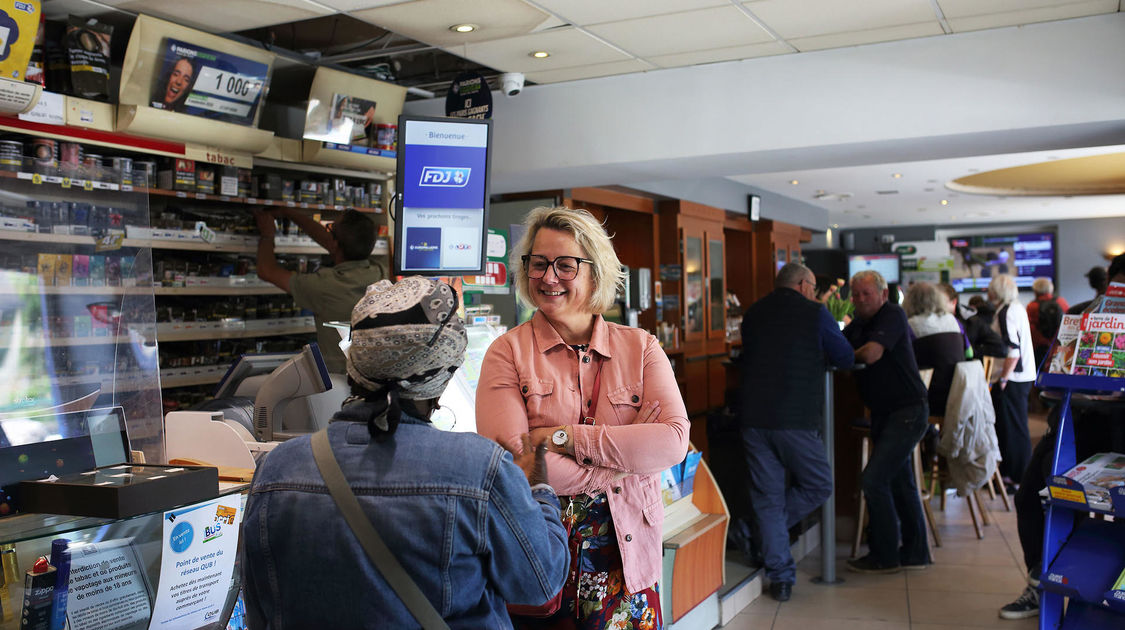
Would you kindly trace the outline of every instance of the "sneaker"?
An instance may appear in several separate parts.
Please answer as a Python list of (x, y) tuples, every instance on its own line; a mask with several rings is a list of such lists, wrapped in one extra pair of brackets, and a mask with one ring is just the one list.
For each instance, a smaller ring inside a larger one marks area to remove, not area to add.
[(1039, 598), (1038, 591), (1028, 585), (1018, 599), (1002, 607), (999, 611), (999, 616), (1004, 619), (1014, 620), (1028, 618), (1037, 616), (1039, 612)]
[(892, 574), (900, 572), (903, 568), (899, 565), (884, 565), (878, 562), (869, 554), (860, 558), (847, 560), (847, 569), (851, 572), (873, 574)]

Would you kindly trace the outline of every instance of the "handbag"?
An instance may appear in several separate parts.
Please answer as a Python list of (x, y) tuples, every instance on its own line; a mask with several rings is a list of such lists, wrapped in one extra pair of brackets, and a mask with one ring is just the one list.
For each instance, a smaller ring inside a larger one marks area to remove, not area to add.
[(448, 630), (448, 625), (410, 576), (405, 571), (363, 512), (334, 455), (325, 428), (312, 436), (311, 443), (315, 462), (335, 503), (371, 561), (424, 630)]
[[(541, 618), (551, 617), (557, 613), (561, 606), (562, 598), (568, 584), (564, 584), (557, 594), (542, 605), (524, 605), (508, 604), (507, 606), (510, 616)], [(583, 414), (580, 409), (579, 424), (594, 424), (594, 420), (597, 406), (601, 380), (601, 371), (604, 361), (599, 359), (598, 369), (595, 378), (591, 397), (592, 403), (587, 413)], [(570, 550), (570, 554), (577, 554), (581, 546), (580, 540), (576, 542)], [(567, 540), (570, 542), (571, 528), (564, 519), (564, 526), (567, 532)], [(568, 504), (568, 513), (571, 508)]]

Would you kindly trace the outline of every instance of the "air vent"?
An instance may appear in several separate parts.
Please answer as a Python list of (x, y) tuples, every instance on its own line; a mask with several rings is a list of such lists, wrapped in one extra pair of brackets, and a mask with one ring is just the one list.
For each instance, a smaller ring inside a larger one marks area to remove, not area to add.
[(843, 201), (852, 197), (853, 193), (847, 192), (834, 193), (832, 192), (819, 192), (813, 196), (815, 199), (820, 200), (829, 201), (827, 200)]
[(900, 192), (897, 190), (878, 190), (875, 194), (882, 195), (892, 195), (897, 194)]

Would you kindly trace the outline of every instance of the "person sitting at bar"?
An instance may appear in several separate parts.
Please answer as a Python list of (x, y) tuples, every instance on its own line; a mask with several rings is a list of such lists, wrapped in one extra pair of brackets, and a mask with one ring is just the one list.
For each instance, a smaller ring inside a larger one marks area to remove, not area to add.
[(931, 415), (941, 416), (945, 414), (946, 402), (957, 363), (965, 359), (966, 340), (956, 319), (948, 310), (946, 296), (935, 286), (924, 281), (911, 286), (907, 292), (903, 306), (914, 338), (913, 348), (918, 367), (922, 369), (932, 369), (933, 373), (928, 388), (928, 401)]
[(867, 365), (856, 374), (861, 397), (871, 414), (871, 438), (873, 447), (869, 461), (862, 473), (861, 483), (870, 516), (868, 536), (870, 550), (867, 556), (848, 560), (848, 569), (859, 573), (896, 573), (904, 569), (925, 569), (931, 562), (927, 544), (924, 517), (915, 482), (911, 453), (929, 427), (926, 387), (921, 380), (909, 336), (907, 318), (902, 308), (889, 302), (887, 282), (877, 271), (865, 270), (854, 275), (850, 283), (856, 318), (842, 331), (854, 349), (856, 361)]

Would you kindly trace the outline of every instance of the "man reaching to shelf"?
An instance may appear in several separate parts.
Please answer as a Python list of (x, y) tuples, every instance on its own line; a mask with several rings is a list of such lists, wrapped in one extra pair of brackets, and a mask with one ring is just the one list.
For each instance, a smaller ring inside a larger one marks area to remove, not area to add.
[(850, 368), (854, 362), (853, 350), (826, 308), (815, 300), (816, 277), (806, 266), (792, 262), (779, 269), (774, 291), (749, 307), (742, 321), (742, 434), (749, 472), (752, 505), (761, 535), (765, 569), (770, 581), (770, 594), (777, 601), (788, 601), (797, 574), (789, 547), (788, 531), (831, 496), (833, 480), (820, 430), (823, 420), (825, 370), (829, 363), (839, 368)]
[[(377, 231), (372, 220), (354, 209), (346, 210), (328, 229), (306, 214), (291, 208), (261, 208), (253, 211), (260, 233), (257, 255), (257, 273), (259, 277), (292, 295), (298, 307), (312, 311), (314, 315), (318, 344), (330, 373), (345, 374), (346, 360), (339, 346), (340, 337), (336, 330), (323, 325), (331, 321), (350, 321), (352, 308), (363, 296), (367, 287), (385, 278), (387, 274), (383, 266), (371, 257)], [(316, 242), (327, 250), (334, 266), (324, 267), (313, 273), (298, 273), (287, 270), (278, 263), (274, 250), (275, 221), (278, 217), (290, 219)]]

